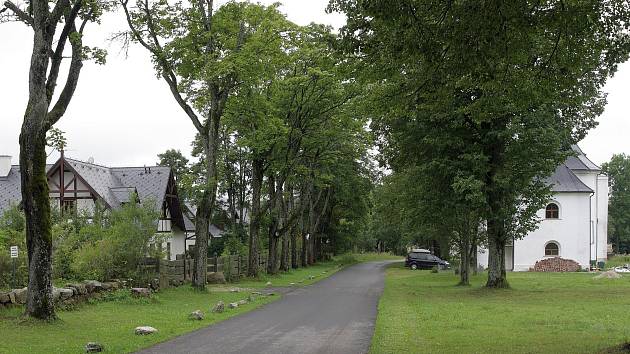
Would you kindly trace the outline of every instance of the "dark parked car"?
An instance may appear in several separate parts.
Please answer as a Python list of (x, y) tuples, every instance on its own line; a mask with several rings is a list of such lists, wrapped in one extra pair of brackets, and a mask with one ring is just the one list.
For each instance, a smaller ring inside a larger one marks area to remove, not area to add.
[(411, 268), (412, 270), (419, 269), (431, 269), (436, 266), (440, 269), (446, 269), (450, 267), (449, 263), (432, 254), (427, 250), (414, 250), (408, 254), (405, 262), (405, 266)]

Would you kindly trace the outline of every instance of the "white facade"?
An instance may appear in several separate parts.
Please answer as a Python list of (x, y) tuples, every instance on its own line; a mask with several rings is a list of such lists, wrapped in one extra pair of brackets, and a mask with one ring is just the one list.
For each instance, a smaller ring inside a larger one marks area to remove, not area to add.
[[(545, 207), (536, 214), (540, 220), (538, 229), (530, 233), (522, 239), (513, 241), (513, 245), (506, 247), (506, 270), (526, 271), (533, 267), (536, 262), (551, 257), (559, 257), (576, 261), (586, 270), (593, 261), (605, 261), (607, 257), (608, 191), (608, 177), (602, 174), (599, 167), (590, 162), (579, 148), (574, 147), (579, 156), (568, 159), (550, 179), (553, 186), (554, 194), (548, 205), (553, 209), (553, 204), (557, 205), (557, 214), (552, 211), (547, 213)], [(486, 269), (488, 262), (488, 251), (480, 248), (478, 255), (478, 264)]]

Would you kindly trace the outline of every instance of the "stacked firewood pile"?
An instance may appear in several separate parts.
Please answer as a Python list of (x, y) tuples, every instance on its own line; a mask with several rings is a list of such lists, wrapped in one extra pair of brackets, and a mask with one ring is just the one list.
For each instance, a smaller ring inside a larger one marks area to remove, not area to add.
[(581, 269), (580, 265), (574, 260), (559, 258), (561, 257), (553, 257), (555, 258), (550, 258), (539, 261), (537, 261), (533, 268), (529, 271), (542, 272), (575, 272)]

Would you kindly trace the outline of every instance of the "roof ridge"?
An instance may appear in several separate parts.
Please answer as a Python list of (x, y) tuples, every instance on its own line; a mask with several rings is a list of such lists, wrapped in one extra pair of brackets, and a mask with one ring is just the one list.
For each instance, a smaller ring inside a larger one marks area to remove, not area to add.
[(88, 165), (90, 165), (107, 169), (112, 169), (112, 168), (107, 166), (89, 162), (73, 158), (67, 157), (64, 156), (64, 159), (75, 162), (82, 163)]

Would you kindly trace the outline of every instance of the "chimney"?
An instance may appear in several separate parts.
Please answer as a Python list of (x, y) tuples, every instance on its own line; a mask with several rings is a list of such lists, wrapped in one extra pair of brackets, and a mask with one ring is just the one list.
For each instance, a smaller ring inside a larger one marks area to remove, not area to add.
[(7, 177), (11, 169), (11, 161), (12, 157), (7, 155), (0, 155), (0, 177)]

